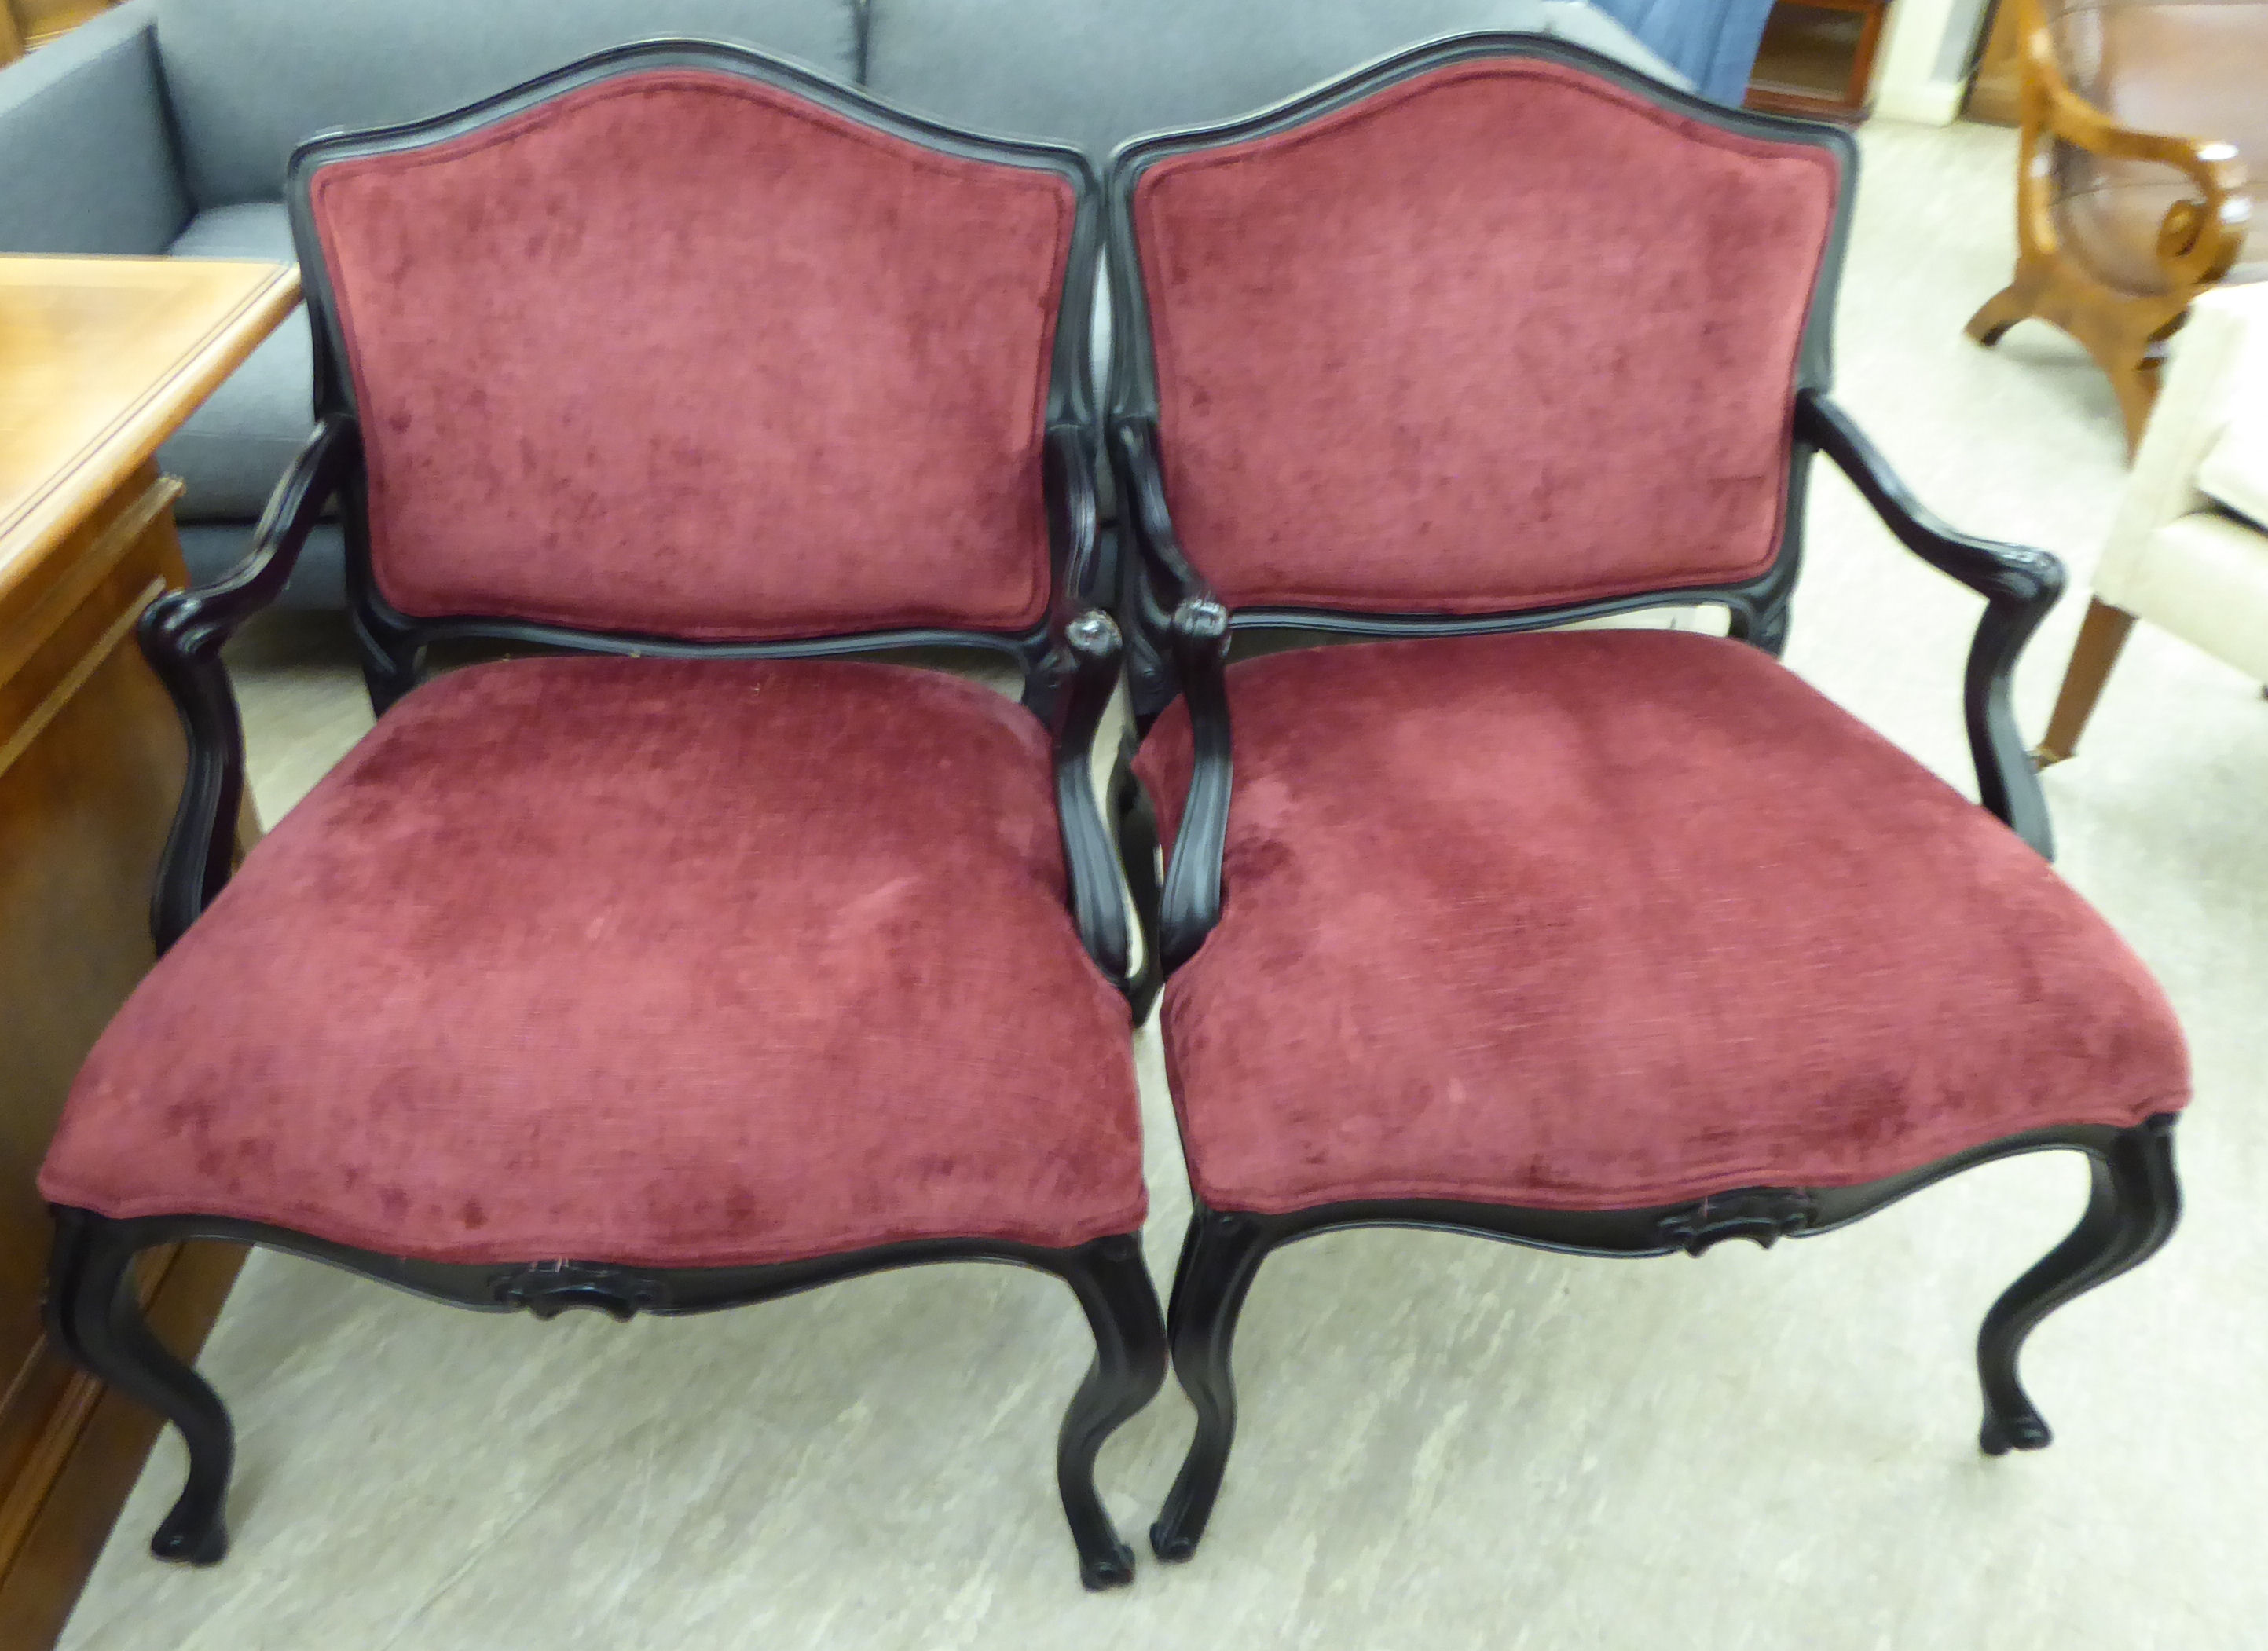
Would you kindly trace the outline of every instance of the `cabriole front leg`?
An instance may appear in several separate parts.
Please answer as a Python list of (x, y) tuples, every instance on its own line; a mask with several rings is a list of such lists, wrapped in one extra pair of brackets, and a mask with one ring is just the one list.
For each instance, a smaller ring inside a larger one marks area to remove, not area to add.
[(1201, 1204), (1194, 1210), (1181, 1258), (1172, 1299), (1169, 1334), (1175, 1375), (1197, 1412), (1197, 1427), (1188, 1454), (1150, 1534), (1152, 1551), (1161, 1561), (1178, 1562), (1189, 1559), (1202, 1537), (1220, 1488), (1234, 1435), (1237, 1408), (1230, 1361), (1236, 1324), (1248, 1288), (1270, 1244), (1262, 1223), (1248, 1215), (1209, 1210)]
[(208, 1567), (221, 1560), (228, 1547), (224, 1508), (233, 1459), (232, 1427), (225, 1407), (210, 1385), (159, 1342), (144, 1317), (131, 1265), (137, 1248), (129, 1227), (81, 1210), (59, 1208), (47, 1306), (49, 1332), (58, 1347), (90, 1374), (173, 1422), (188, 1447), (189, 1470), (185, 1487), (151, 1539), (151, 1552), (160, 1559)]
[(1057, 1469), (1061, 1500), (1078, 1550), (1082, 1583), (1092, 1591), (1125, 1585), (1134, 1577), (1134, 1553), (1119, 1537), (1100, 1498), (1093, 1472), (1099, 1450), (1110, 1434), (1147, 1404), (1163, 1384), (1167, 1361), (1164, 1326), (1157, 1297), (1134, 1235), (1101, 1239), (1071, 1253), (1063, 1272), (1085, 1310), (1096, 1342), (1096, 1358), (1066, 1412), (1059, 1438)]
[(2005, 1293), (1988, 1313), (1980, 1333), (1977, 1355), (1985, 1409), (1979, 1446), (1989, 1455), (2043, 1448), (2051, 1442), (2051, 1432), (2017, 1378), (2017, 1359), (2030, 1332), (2055, 1309), (2144, 1262), (2162, 1245), (2178, 1222), (2180, 1199), (2170, 1147), (2175, 1117), (2163, 1114), (2117, 1134), (2102, 1156), (2090, 1157), (2091, 1187), (2088, 1207), (2074, 1230)]

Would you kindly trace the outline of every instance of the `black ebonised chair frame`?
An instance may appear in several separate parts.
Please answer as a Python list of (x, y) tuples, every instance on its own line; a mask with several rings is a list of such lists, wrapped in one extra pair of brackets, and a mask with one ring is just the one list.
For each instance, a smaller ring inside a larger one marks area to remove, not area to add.
[[(1052, 728), (1056, 785), (1075, 927), (1092, 958), (1131, 995), (1129, 925), (1116, 849), (1089, 780), (1094, 736), (1119, 678), (1120, 635), (1108, 614), (1088, 604), (1096, 559), (1094, 419), (1084, 355), (1101, 224), (1101, 187), (1085, 158), (1067, 147), (978, 138), (899, 111), (791, 65), (720, 44), (656, 40), (608, 51), (453, 114), (396, 128), (311, 139), (293, 155), (287, 193), (317, 347), (317, 426), (269, 502), (246, 561), (214, 584), (160, 598), (144, 615), (141, 645), (177, 701), (188, 741), (188, 780), (156, 879), (151, 928), (161, 954), (201, 915), (231, 876), (232, 829), (246, 786), (242, 727), (219, 654), (232, 631), (278, 594), (323, 508), (341, 502), (349, 550), (350, 609), (373, 705), (380, 715), (414, 686), (426, 644), (445, 638), (486, 638), (593, 654), (720, 659), (850, 656), (917, 647), (977, 649), (1013, 657), (1025, 674), (1024, 704)], [(444, 141), (565, 92), (617, 76), (681, 66), (736, 76), (784, 88), (858, 121), (942, 152), (1056, 172), (1076, 190), (1078, 207), (1051, 364), (1043, 465), (1055, 586), (1049, 618), (1021, 635), (923, 628), (732, 645), (584, 631), (493, 617), (411, 618), (389, 607), (372, 580), (358, 412), (307, 196), (313, 173), (328, 163)], [(1162, 1385), (1167, 1361), (1162, 1316), (1134, 1233), (1058, 1251), (986, 1238), (927, 1240), (763, 1266), (674, 1270), (547, 1258), (501, 1265), (446, 1265), (357, 1250), (269, 1225), (190, 1213), (124, 1221), (60, 1206), (47, 1304), (49, 1334), (73, 1361), (176, 1424), (190, 1449), (188, 1483), (151, 1542), (158, 1557), (208, 1565), (222, 1559), (233, 1435), (212, 1388), (158, 1342), (144, 1322), (132, 1280), (131, 1258), (146, 1246), (196, 1238), (265, 1244), (462, 1307), (552, 1317), (569, 1307), (592, 1307), (624, 1321), (639, 1312), (673, 1316), (752, 1303), (875, 1271), (940, 1261), (982, 1260), (1024, 1265), (1063, 1278), (1087, 1315), (1097, 1356), (1069, 1406), (1058, 1440), (1058, 1485), (1087, 1588), (1129, 1582), (1134, 1563), (1098, 1498), (1092, 1471), (1101, 1443)]]
[[(1218, 921), (1233, 773), (1225, 668), (1233, 632), (1308, 633), (1320, 637), (1412, 638), (1527, 631), (1647, 606), (1719, 605), (1729, 611), (1731, 635), (1776, 656), (1783, 650), (1802, 546), (1806, 479), (1815, 451), (1833, 459), (1907, 548), (1988, 599), (1967, 663), (1962, 703), (1983, 803), (2045, 858), (2053, 852), (2046, 806), (2010, 706), (2011, 675), (2020, 650), (2065, 589), (2064, 568), (2053, 554), (1960, 534), (1922, 508), (1830, 395), (1833, 301), (1847, 236), (1856, 146), (1841, 128), (1723, 107), (1675, 91), (1578, 47), (1522, 34), (1475, 34), (1418, 48), (1253, 117), (1211, 128), (1133, 141), (1115, 155), (1108, 181), (1115, 348), (1108, 439), (1135, 567), (1121, 590), (1136, 712), (1144, 727), (1179, 693), (1189, 701), (1194, 767), (1154, 920), (1163, 973), (1188, 961)], [(1231, 613), (1182, 552), (1167, 508), (1159, 451), (1158, 393), (1133, 203), (1143, 174), (1161, 159), (1289, 130), (1410, 77), (1459, 62), (1508, 55), (1569, 63), (1682, 114), (1734, 132), (1817, 146), (1834, 155), (1846, 181), (1816, 282), (1794, 382), (1790, 462), (1781, 544), (1768, 571), (1742, 584), (1646, 591), (1599, 601), (1477, 616), (1255, 607)], [(2022, 1134), (1886, 1180), (1849, 1188), (1744, 1188), (1675, 1206), (1589, 1212), (1550, 1211), (1435, 1200), (1348, 1201), (1278, 1214), (1195, 1207), (1177, 1266), (1168, 1319), (1175, 1373), (1198, 1413), (1193, 1443), (1150, 1537), (1160, 1559), (1187, 1559), (1201, 1537), (1222, 1480), (1236, 1422), (1230, 1358), (1237, 1317), (1260, 1263), (1273, 1248), (1320, 1231), (1381, 1225), (1452, 1230), (1572, 1253), (1610, 1257), (1700, 1253), (1725, 1239), (1807, 1236), (1843, 1226), (1963, 1169), (1999, 1158), (2057, 1148), (2086, 1154), (2094, 1177), (2086, 1214), (2067, 1238), (2001, 1295), (1984, 1320), (1977, 1350), (1985, 1410), (1979, 1443), (1989, 1454), (2046, 1446), (2051, 1432), (2017, 1381), (2016, 1358), (2028, 1334), (2053, 1309), (2146, 1259), (2169, 1236), (2180, 1213), (2169, 1114), (2129, 1129), (2081, 1125)]]

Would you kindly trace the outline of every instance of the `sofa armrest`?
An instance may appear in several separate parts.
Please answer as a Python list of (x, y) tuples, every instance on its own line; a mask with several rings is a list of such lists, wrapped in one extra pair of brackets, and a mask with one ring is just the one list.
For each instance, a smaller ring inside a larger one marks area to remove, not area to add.
[(0, 71), (0, 253), (158, 255), (176, 237), (190, 213), (167, 125), (150, 4), (141, 0), (103, 13)]
[[(2062, 72), (2037, 0), (2015, 0), (2024, 125), (2103, 158), (2153, 163), (2183, 173), (2196, 190), (2196, 197), (2176, 201), (2168, 210), (2159, 230), (2155, 253), (2172, 290), (2213, 285), (2228, 274), (2242, 252), (2250, 209), (2248, 172), (2234, 144), (2212, 138), (2168, 135), (2127, 127), (2078, 94)], [(2035, 224), (2034, 235), (2045, 246), (2055, 242), (2052, 224)], [(2036, 165), (2044, 161), (2027, 144)]]

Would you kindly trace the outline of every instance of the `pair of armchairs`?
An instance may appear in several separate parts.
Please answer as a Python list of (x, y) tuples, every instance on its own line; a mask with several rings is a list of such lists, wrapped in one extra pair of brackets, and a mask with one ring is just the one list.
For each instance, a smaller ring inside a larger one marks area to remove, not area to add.
[[(611, 52), (453, 117), (303, 147), (291, 190), (321, 374), (320, 418), (238, 572), (151, 608), (143, 642), (180, 699), (194, 756), (152, 914), (163, 957), (87, 1061), (41, 1178), (58, 1221), (51, 1330), (69, 1354), (178, 1424), (192, 1464), (156, 1552), (218, 1559), (232, 1435), (219, 1398), (143, 1324), (129, 1264), (141, 1247), (189, 1237), (260, 1243), (482, 1310), (696, 1313), (885, 1267), (980, 1258), (1054, 1273), (1085, 1308), (1097, 1354), (1063, 1421), (1057, 1478), (1086, 1583), (1131, 1576), (1093, 1478), (1099, 1443), (1176, 1368), (1199, 1427), (1151, 1542), (1168, 1559), (1192, 1552), (1222, 1480), (1235, 1414), (1229, 1356), (1239, 1308), (1270, 1250), (1328, 1227), (1418, 1223), (1610, 1257), (1825, 1232), (1974, 1163), (2056, 1147), (2094, 1166), (2081, 1222), (1992, 1308), (1978, 1344), (1987, 1451), (2047, 1443), (2014, 1362), (2043, 1314), (2148, 1256), (2176, 1218), (2169, 1129), (2188, 1089), (2181, 1035), (2144, 968), (2046, 865), (2047, 819), (2008, 709), (2009, 666), (2061, 583), (2052, 558), (1959, 536), (1914, 505), (1825, 393), (1852, 147), (1840, 132), (1720, 109), (1532, 35), (1474, 35), (1417, 49), (1255, 119), (1123, 148), (1104, 188), (1075, 150), (968, 136), (765, 58), (711, 45)], [(1812, 452), (1848, 472), (1911, 549), (1988, 598), (1966, 685), (1980, 810), (1779, 667)], [(278, 587), (333, 499), (381, 715), (374, 730), (230, 874), (244, 757), (217, 648)], [(1129, 1031), (1164, 975), (1163, 1038), (1197, 1205), (1164, 1321), (1136, 1239), (1146, 1209)], [(1122, 626), (1149, 641), (1165, 708), (1098, 796), (1089, 759), (1120, 672)], [(1021, 706), (964, 679), (841, 656), (917, 642), (991, 650), (1021, 667)], [(1725, 606), (1734, 635), (1538, 628), (1662, 601)], [(1106, 239), (1117, 339), (1107, 419), (1088, 403), (1082, 325)], [(1098, 590), (1095, 487), (1105, 429), (1134, 540), (1117, 591)], [(423, 648), (468, 635), (557, 649), (418, 680)], [(1291, 627), (1366, 640), (1226, 664), (1232, 633)]]

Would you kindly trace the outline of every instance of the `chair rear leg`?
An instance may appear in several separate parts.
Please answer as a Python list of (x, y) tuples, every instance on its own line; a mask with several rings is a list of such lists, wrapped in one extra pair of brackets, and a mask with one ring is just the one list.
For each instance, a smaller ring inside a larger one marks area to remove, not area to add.
[(151, 1551), (160, 1559), (203, 1566), (217, 1563), (227, 1551), (225, 1504), (233, 1459), (232, 1429), (226, 1410), (210, 1385), (158, 1340), (144, 1317), (131, 1264), (137, 1249), (129, 1227), (83, 1211), (59, 1209), (48, 1300), (48, 1327), (59, 1348), (92, 1375), (161, 1415), (179, 1429), (188, 1449), (189, 1468), (186, 1486), (152, 1537)]
[(2169, 1238), (2180, 1215), (2180, 1200), (2170, 1148), (2174, 1117), (2166, 1114), (2120, 1133), (2106, 1155), (2091, 1160), (2092, 1185), (2088, 1208), (2073, 1233), (2007, 1290), (1987, 1315), (1979, 1335), (1977, 1358), (1985, 1407), (1979, 1447), (1988, 1455), (2044, 1448), (2052, 1434), (2022, 1389), (2017, 1375), (2017, 1358), (2030, 1332), (2055, 1309), (2147, 1259)]
[(1119, 1537), (1097, 1492), (1093, 1471), (1099, 1450), (1110, 1434), (1147, 1404), (1163, 1384), (1167, 1363), (1165, 1327), (1153, 1285), (1143, 1262), (1138, 1238), (1131, 1235), (1101, 1239), (1071, 1253), (1063, 1271), (1086, 1314), (1097, 1346), (1096, 1358), (1067, 1410), (1059, 1437), (1057, 1471), (1062, 1502), (1079, 1555), (1082, 1584), (1092, 1591), (1122, 1586), (1133, 1580), (1134, 1555)]
[(1985, 302), (1966, 324), (1964, 330), (1973, 340), (1988, 348), (1997, 343), (2009, 327), (2034, 314), (2034, 297), (2027, 284), (2020, 281), (2007, 287)]
[(1176, 1273), (1169, 1329), (1175, 1375), (1197, 1413), (1197, 1427), (1188, 1454), (1150, 1534), (1152, 1551), (1161, 1561), (1180, 1562), (1190, 1558), (1205, 1529), (1222, 1482), (1235, 1430), (1236, 1404), (1231, 1365), (1233, 1336), (1242, 1304), (1269, 1244), (1262, 1225), (1245, 1215), (1209, 1210), (1200, 1204), (1194, 1211)]

